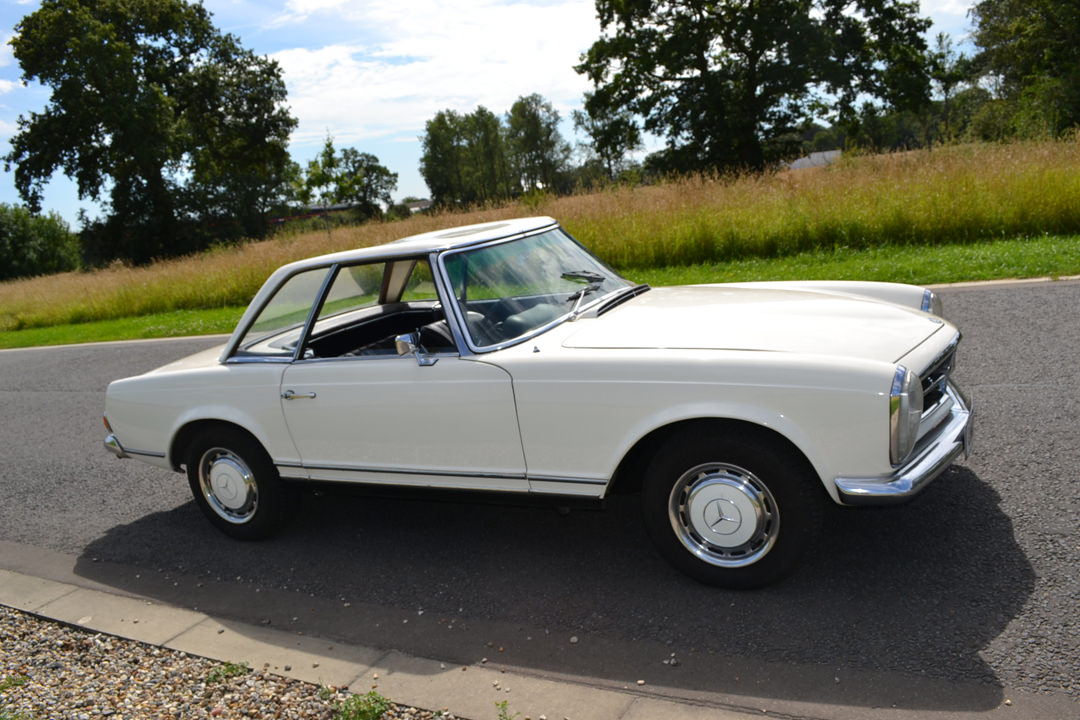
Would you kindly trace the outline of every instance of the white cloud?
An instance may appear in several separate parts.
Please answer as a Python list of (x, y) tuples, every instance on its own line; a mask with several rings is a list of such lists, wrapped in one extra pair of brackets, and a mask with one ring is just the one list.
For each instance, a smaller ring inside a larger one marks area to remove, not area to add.
[(972, 6), (972, 2), (965, 0), (923, 0), (920, 5), (921, 14), (937, 18), (942, 18), (942, 16), (953, 16), (963, 18)]
[(0, 52), (0, 68), (2, 68), (14, 65), (15, 62), (13, 53), (13, 49), (9, 43), (14, 36), (10, 34), (0, 36)]
[(471, 113), (479, 104), (498, 114), (506, 111), (517, 97), (536, 92), (552, 102), (564, 117), (578, 104), (589, 83), (572, 70), (582, 52), (600, 35), (593, 4), (588, 0), (511, 3), (481, 0), (453, 4), (439, 0), (413, 0), (406, 13), (399, 2), (380, 0), (364, 3), (340, 3), (333, 0), (294, 0), (289, 7), (294, 11), (333, 13), (337, 21), (353, 23), (364, 30), (365, 43), (285, 50), (273, 54), (284, 70), (291, 108), (300, 121), (294, 144), (318, 143), (328, 131), (344, 143), (366, 138), (420, 134), (426, 121), (442, 108)]

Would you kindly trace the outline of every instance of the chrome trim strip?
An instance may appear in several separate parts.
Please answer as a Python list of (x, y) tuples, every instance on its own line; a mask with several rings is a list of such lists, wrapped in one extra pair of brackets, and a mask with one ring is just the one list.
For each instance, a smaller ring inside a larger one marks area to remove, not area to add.
[(967, 455), (972, 441), (971, 405), (957, 388), (950, 383), (946, 393), (954, 401), (948, 420), (941, 425), (923, 448), (915, 453), (910, 461), (889, 475), (868, 478), (848, 477), (838, 477), (833, 481), (843, 503), (850, 505), (872, 505), (893, 504), (906, 501), (922, 490), (962, 454)]
[(393, 468), (381, 468), (311, 465), (304, 464), (299, 466), (288, 466), (311, 471), (381, 474), (461, 478), (501, 479), (512, 480), (527, 480), (527, 475), (521, 474), (477, 473), (454, 471), (417, 470)]
[(136, 456), (159, 458), (165, 458), (166, 454), (161, 452), (138, 450), (123, 447), (119, 441), (115, 434), (109, 434), (104, 441), (104, 448), (119, 459), (129, 459)]
[(604, 486), (608, 484), (608, 480), (598, 479), (577, 478), (569, 477), (541, 476), (529, 475), (528, 480), (535, 482), (547, 482), (573, 484), (578, 484)]
[(933, 360), (918, 371), (918, 375), (921, 381), (931, 369), (936, 367), (950, 355), (956, 352), (962, 337), (961, 333), (957, 331), (947, 345)]

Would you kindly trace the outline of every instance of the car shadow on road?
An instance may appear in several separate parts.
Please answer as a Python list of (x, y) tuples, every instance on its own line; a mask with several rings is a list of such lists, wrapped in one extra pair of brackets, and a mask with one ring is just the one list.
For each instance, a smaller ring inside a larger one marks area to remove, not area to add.
[(770, 588), (738, 592), (705, 587), (675, 572), (657, 554), (642, 530), (636, 496), (613, 498), (603, 511), (575, 511), (563, 516), (550, 508), (391, 498), (344, 492), (308, 495), (295, 522), (279, 536), (256, 544), (232, 541), (214, 531), (191, 503), (112, 529), (85, 549), (75, 570), (86, 578), (214, 615), (462, 664), (481, 662), (547, 675), (583, 677), (618, 688), (644, 678), (653, 692), (710, 701), (722, 696), (734, 707), (755, 698), (872, 707), (983, 710), (999, 706), (1003, 698), (1000, 680), (978, 654), (1023, 609), (1036, 579), (993, 490), (969, 469), (955, 466), (912, 503), (892, 508), (830, 509), (822, 538), (795, 575)]

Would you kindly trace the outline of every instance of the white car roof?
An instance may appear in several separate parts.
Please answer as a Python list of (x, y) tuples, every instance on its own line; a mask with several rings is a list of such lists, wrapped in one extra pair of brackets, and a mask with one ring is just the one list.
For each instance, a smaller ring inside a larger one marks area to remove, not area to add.
[(557, 225), (553, 217), (536, 217), (512, 219), (443, 229), (407, 237), (389, 243), (314, 257), (298, 261), (285, 266), (290, 274), (306, 267), (317, 267), (340, 262), (345, 263), (381, 260), (404, 256), (422, 255), (525, 234)]

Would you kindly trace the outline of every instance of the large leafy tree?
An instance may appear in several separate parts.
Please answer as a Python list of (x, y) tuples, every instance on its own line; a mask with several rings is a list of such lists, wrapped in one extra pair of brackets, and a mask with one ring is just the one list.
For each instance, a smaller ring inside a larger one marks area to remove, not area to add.
[(204, 6), (181, 0), (42, 0), (39, 9), (20, 20), (11, 43), (25, 82), (38, 81), (52, 90), (47, 108), (22, 117), (5, 162), (14, 167), (18, 192), (31, 207), (39, 208), (43, 187), (58, 169), (76, 181), (80, 196), (103, 202), (108, 216), (87, 231), (101, 256), (125, 256), (138, 261), (186, 251), (222, 234), (260, 233), (267, 199), (276, 197), (288, 166), (287, 141), (295, 122), (284, 106), (285, 87), (277, 64), (243, 49), (235, 37), (218, 32)]
[(797, 132), (814, 118), (828, 116), (843, 122), (855, 118), (857, 101), (872, 97), (897, 108), (917, 106), (927, 101), (928, 85), (923, 34), (930, 22), (918, 16), (918, 3), (899, 0), (635, 0), (595, 0), (603, 34), (583, 56), (578, 71), (587, 75), (596, 88), (586, 101), (587, 112), (598, 116), (625, 108), (644, 118), (644, 129), (668, 139), (662, 162), (671, 170), (699, 170), (737, 166), (759, 168), (776, 159), (783, 145), (776, 141)]
[(483, 106), (479, 106), (474, 112), (464, 115), (451, 110), (440, 111), (426, 123), (425, 134), (421, 139), (422, 151), (420, 170), (435, 203), (444, 206), (472, 205), (504, 200), (520, 192), (520, 182), (515, 179), (506, 128), (498, 116)]
[(1080, 5), (1074, 0), (981, 0), (970, 10), (975, 23), (973, 39), (979, 51), (975, 61), (983, 73), (992, 78), (1007, 112), (1011, 114), (1014, 129), (1021, 133), (1036, 134), (1045, 133), (1056, 134), (1080, 124)]
[(567, 182), (571, 149), (558, 130), (560, 115), (551, 103), (537, 93), (519, 98), (512, 106), (507, 116), (507, 133), (510, 152), (523, 188), (530, 191), (539, 188), (564, 189)]
[(422, 153), (420, 163), (420, 172), (431, 194), (433, 202), (438, 205), (449, 206), (469, 201), (464, 178), (467, 155), (464, 140), (464, 117), (451, 109), (439, 112), (425, 124), (425, 134), (421, 137)]

